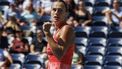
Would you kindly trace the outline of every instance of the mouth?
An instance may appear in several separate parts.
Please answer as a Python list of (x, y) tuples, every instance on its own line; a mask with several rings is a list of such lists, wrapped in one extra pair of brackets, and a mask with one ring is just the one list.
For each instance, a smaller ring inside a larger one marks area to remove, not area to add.
[(59, 19), (59, 17), (58, 16), (54, 16), (54, 19)]

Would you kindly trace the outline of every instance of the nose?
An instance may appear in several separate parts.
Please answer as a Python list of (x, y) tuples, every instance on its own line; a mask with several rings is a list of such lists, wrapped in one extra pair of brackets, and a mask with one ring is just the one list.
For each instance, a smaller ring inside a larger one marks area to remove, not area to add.
[(55, 12), (55, 14), (58, 14), (59, 13), (57, 9)]
[(60, 10), (58, 8), (55, 12), (55, 14), (59, 14), (60, 12)]

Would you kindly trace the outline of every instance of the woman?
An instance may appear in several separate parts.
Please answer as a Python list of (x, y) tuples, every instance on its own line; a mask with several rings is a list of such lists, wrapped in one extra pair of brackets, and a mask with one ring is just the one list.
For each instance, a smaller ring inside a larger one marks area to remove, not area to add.
[(4, 29), (12, 29), (12, 31), (20, 31), (21, 29), (19, 23), (18, 23), (14, 13), (12, 13), (9, 15), (9, 19), (6, 23), (5, 25), (4, 23)]
[[(66, 2), (61, 1), (57, 0), (59, 1), (55, 1), (52, 7), (51, 14), (51, 16), (52, 24), (48, 22), (46, 23), (44, 23), (43, 28), (43, 30), (47, 39), (48, 43), (47, 48), (47, 53), (49, 60), (48, 64), (47, 65), (47, 69), (71, 69), (71, 65), (72, 59), (73, 54), (75, 45), (74, 44), (75, 34), (73, 30), (72, 26), (66, 24), (67, 10), (65, 3)], [(56, 31), (53, 36), (52, 36), (50, 32), (50, 28), (53, 23), (56, 29)]]
[(8, 69), (8, 68), (13, 62), (12, 58), (9, 52), (6, 50), (0, 48), (0, 69)]
[(86, 10), (84, 3), (84, 1), (80, 0), (77, 7), (76, 8), (75, 12), (76, 16), (77, 26), (90, 26), (92, 22), (92, 17), (90, 13), (88, 13), (90, 12)]
[(22, 53), (26, 55), (29, 53), (29, 46), (30, 48), (28, 40), (24, 38), (23, 39), (22, 32), (23, 31), (16, 31), (14, 35), (14, 38), (10, 46), (11, 46), (10, 49), (10, 53)]
[(8, 35), (7, 30), (1, 30), (0, 37), (0, 48), (6, 50), (8, 50), (9, 43), (8, 42), (8, 36), (7, 38)]
[(38, 29), (37, 29), (36, 33), (37, 32), (34, 37), (33, 37), (31, 46), (30, 47), (30, 52), (33, 53), (44, 53), (45, 52), (45, 48), (47, 43), (43, 38), (43, 34), (42, 30)]
[(113, 27), (118, 26), (122, 27), (122, 12), (120, 8), (120, 5), (119, 0), (113, 0), (112, 5), (113, 8), (109, 10), (106, 11), (106, 16), (108, 20), (108, 23)]
[(37, 21), (39, 18), (37, 17), (39, 17), (36, 12), (33, 6), (33, 3), (29, 0), (29, 2), (25, 3), (27, 2), (24, 3), (25, 7), (23, 8), (25, 8), (21, 14), (22, 18), (27, 24), (28, 29), (30, 29), (31, 26), (33, 22), (33, 20)]

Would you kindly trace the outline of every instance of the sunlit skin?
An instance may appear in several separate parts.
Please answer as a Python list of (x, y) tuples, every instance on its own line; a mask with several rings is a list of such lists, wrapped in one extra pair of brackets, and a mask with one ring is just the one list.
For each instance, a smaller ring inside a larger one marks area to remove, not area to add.
[[(74, 32), (72, 27), (68, 25), (66, 25), (66, 21), (67, 13), (66, 6), (61, 2), (54, 2), (53, 7), (52, 5), (51, 16), (52, 23), (46, 22), (48, 23), (44, 23), (43, 28), (43, 30), (46, 36), (47, 40), (49, 44), (52, 49), (52, 50), (56, 57), (60, 60), (62, 57), (66, 52), (69, 47), (73, 44), (74, 44), (74, 36), (75, 38)], [(58, 43), (56, 43), (54, 39), (53, 38), (53, 37), (50, 32), (50, 28), (53, 23), (56, 29), (56, 31), (58, 31), (56, 35), (56, 36), (58, 39)]]
[(66, 5), (64, 5), (60, 2), (55, 2), (53, 6), (52, 5), (51, 18), (53, 24), (57, 26), (56, 27), (62, 26), (62, 23), (66, 23), (64, 22), (66, 19), (67, 12), (65, 6)]

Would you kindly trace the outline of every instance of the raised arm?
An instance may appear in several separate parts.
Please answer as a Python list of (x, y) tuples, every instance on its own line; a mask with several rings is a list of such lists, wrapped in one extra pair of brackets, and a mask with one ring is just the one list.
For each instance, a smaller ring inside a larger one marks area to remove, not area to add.
[(43, 25), (43, 29), (46, 37), (49, 44), (52, 49), (52, 50), (56, 57), (60, 60), (64, 54), (65, 54), (67, 50), (74, 42), (75, 35), (72, 27), (68, 25), (63, 26), (59, 31), (58, 35), (59, 34), (60, 35), (56, 38), (58, 38), (58, 42), (56, 42), (53, 38), (53, 37), (50, 32), (49, 30), (50, 28), (50, 23), (46, 23)]

